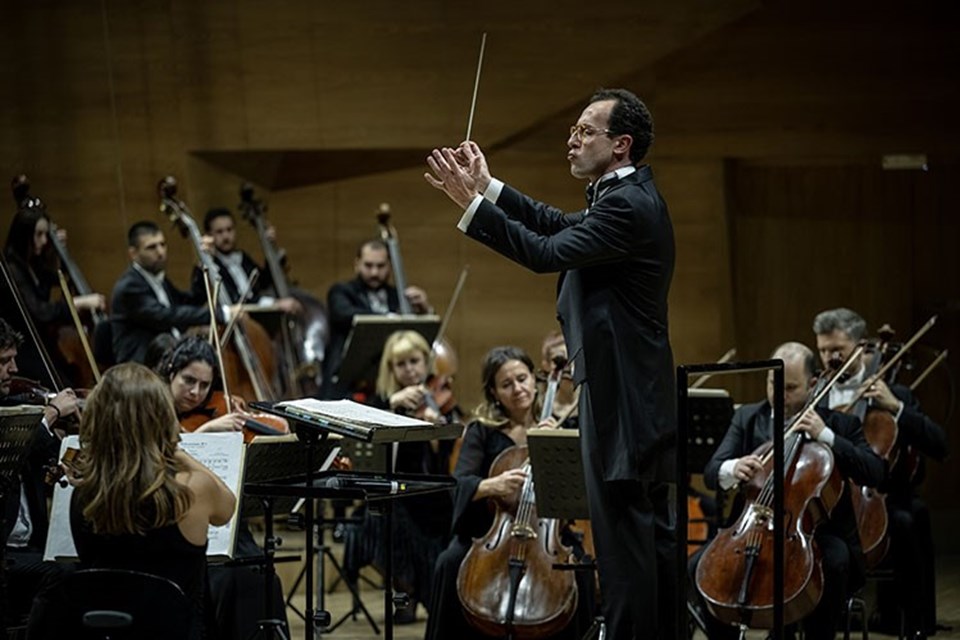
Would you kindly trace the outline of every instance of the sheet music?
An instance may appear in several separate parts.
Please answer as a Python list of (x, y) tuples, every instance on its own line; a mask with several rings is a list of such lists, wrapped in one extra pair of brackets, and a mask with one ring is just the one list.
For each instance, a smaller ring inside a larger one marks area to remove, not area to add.
[(434, 427), (432, 423), (364, 405), (348, 400), (322, 401), (310, 398), (306, 398), (277, 403), (276, 407), (293, 409), (321, 419), (327, 419), (340, 423), (347, 423), (367, 427), (405, 428), (420, 427)]
[[(182, 433), (181, 448), (214, 472), (238, 496), (241, 484), (243, 465), (243, 433)], [(65, 488), (57, 485), (54, 490), (49, 529), (43, 560), (51, 561), (77, 559), (77, 553), (70, 524), (70, 502), (74, 487), (68, 484)], [(237, 508), (228, 524), (217, 527), (211, 525), (208, 530), (207, 557), (232, 557), (238, 512)], [(67, 448), (80, 448), (78, 435), (72, 435), (61, 441), (60, 458)]]

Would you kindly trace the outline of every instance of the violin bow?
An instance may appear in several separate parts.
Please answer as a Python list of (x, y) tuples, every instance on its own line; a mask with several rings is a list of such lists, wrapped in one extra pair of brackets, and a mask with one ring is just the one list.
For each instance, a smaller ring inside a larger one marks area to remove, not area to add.
[(461, 293), (469, 271), (469, 265), (465, 265), (461, 270), (450, 301), (445, 311), (437, 334), (433, 342), (435, 346), (442, 340), (445, 334), (452, 316), (453, 309), (454, 309)]
[(925, 369), (911, 384), (909, 388), (912, 393), (929, 375), (935, 368), (945, 361), (948, 355), (948, 350), (942, 350), (935, 360), (929, 365)]
[(937, 316), (934, 315), (908, 340), (888, 362), (867, 381), (863, 384), (849, 404), (850, 407), (854, 406), (862, 397), (872, 384), (878, 380), (882, 380), (887, 371), (902, 358), (917, 341), (931, 329), (937, 320)]
[(220, 346), (225, 346), (230, 338), (238, 322), (244, 313), (242, 301), (249, 295), (257, 281), (260, 273), (258, 269), (254, 269), (251, 273), (247, 286), (240, 297), (241, 302), (235, 315), (231, 318), (219, 340)]
[(482, 66), (484, 56), (487, 34), (485, 31), (482, 36), (476, 72), (472, 98), (467, 127), (465, 140), (469, 141), (471, 139), (472, 127), (477, 99)]
[(62, 270), (58, 269), (57, 273), (63, 296), (68, 308), (83, 349), (97, 384), (101, 382), (101, 375), (87, 337), (86, 332), (81, 321), (65, 276)]
[(225, 404), (227, 413), (233, 413), (232, 400), (229, 391), (224, 365), (220, 339), (218, 334), (214, 303), (220, 285), (219, 281), (215, 286), (211, 287), (211, 276), (208, 268), (204, 265), (203, 270), (205, 289), (210, 317), (210, 334), (209, 341), (214, 346), (220, 371), (221, 382), (223, 386)]
[[(842, 377), (851, 366), (864, 351), (864, 346), (860, 344), (843, 365), (830, 379), (823, 387), (791, 421), (789, 426), (786, 430), (785, 435), (793, 433), (796, 429), (796, 424), (808, 413), (814, 410), (827, 395), (833, 387)], [(761, 459), (761, 464), (765, 466), (773, 456), (773, 451), (771, 448)]]

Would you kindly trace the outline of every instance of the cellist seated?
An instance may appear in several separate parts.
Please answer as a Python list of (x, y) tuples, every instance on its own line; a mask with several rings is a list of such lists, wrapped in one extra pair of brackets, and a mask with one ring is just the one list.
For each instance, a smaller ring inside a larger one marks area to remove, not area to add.
[[(814, 538), (822, 556), (823, 590), (819, 602), (802, 620), (805, 637), (812, 640), (834, 637), (846, 598), (863, 584), (863, 562), (857, 527), (848, 490), (844, 490), (828, 518), (815, 529)], [(743, 405), (735, 413), (728, 431), (704, 470), (705, 484), (711, 489), (731, 490), (741, 483), (748, 483), (765, 470), (760, 457), (752, 452), (772, 439), (773, 374), (769, 372), (767, 382), (767, 401)], [(864, 486), (875, 487), (881, 483), (886, 472), (885, 463), (871, 450), (864, 437), (859, 420), (820, 407), (800, 418), (796, 426), (808, 438), (828, 446), (832, 452), (835, 466), (844, 480), (852, 480)], [(797, 342), (788, 342), (778, 347), (771, 357), (784, 359), (784, 409), (787, 422), (804, 408), (815, 382), (815, 355), (809, 348)], [(700, 576), (710, 576), (711, 566), (698, 567), (701, 557), (711, 558), (705, 547), (690, 558), (689, 570), (695, 583), (690, 592), (703, 604)], [(704, 617), (709, 638), (737, 638), (739, 628), (719, 622), (704, 605)]]

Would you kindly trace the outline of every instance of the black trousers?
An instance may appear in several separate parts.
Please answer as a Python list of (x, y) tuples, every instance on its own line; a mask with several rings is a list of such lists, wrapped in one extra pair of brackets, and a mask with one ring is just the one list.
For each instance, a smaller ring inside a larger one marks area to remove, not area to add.
[(610, 442), (600, 442), (592, 425), (588, 388), (581, 392), (581, 449), (590, 516), (598, 563), (603, 614), (607, 624), (608, 638), (619, 640), (662, 638), (672, 640), (678, 636), (676, 626), (678, 598), (676, 579), (676, 544), (675, 519), (671, 513), (670, 484), (663, 482), (645, 482), (629, 480), (604, 481), (599, 447), (618, 445)]
[(894, 574), (893, 582), (878, 582), (878, 609), (881, 613), (883, 627), (889, 629), (899, 629), (899, 612), (903, 610), (907, 632), (921, 631), (928, 635), (935, 633), (936, 619), (935, 557), (929, 509), (920, 499), (909, 495), (899, 497), (892, 494), (887, 497), (888, 524), (891, 546), (885, 565), (892, 567)]

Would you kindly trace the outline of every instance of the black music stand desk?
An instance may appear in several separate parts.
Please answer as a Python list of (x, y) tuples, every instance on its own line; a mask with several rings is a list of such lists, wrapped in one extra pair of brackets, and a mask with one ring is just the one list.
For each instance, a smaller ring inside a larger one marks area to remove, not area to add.
[(339, 380), (352, 384), (356, 382), (375, 380), (384, 343), (391, 334), (397, 331), (412, 330), (421, 334), (428, 344), (432, 344), (439, 331), (441, 320), (437, 315), (394, 315), (358, 315), (354, 316), (352, 329), (344, 345), (342, 361), (338, 375)]

